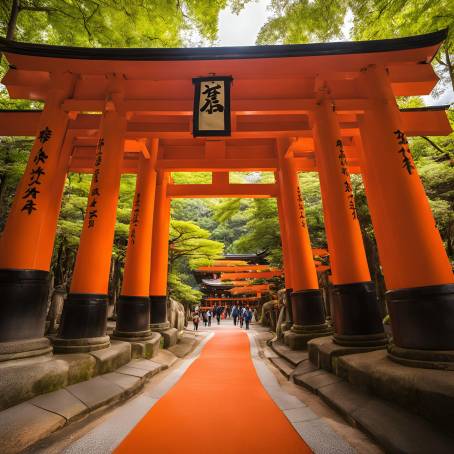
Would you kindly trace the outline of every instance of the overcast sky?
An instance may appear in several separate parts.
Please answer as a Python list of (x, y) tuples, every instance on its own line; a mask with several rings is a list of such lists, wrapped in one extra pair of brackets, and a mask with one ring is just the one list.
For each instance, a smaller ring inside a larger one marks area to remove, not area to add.
[[(249, 3), (238, 16), (230, 12), (229, 7), (220, 12), (219, 21), (218, 46), (246, 46), (254, 45), (259, 31), (262, 26), (272, 14), (266, 9), (272, 0), (255, 0), (257, 1)], [(450, 85), (446, 90), (437, 100), (430, 96), (424, 96), (423, 98), (426, 105), (438, 105), (454, 103), (454, 94)], [(348, 15), (343, 28), (343, 32), (346, 40), (348, 40), (350, 30), (352, 26), (352, 15)]]

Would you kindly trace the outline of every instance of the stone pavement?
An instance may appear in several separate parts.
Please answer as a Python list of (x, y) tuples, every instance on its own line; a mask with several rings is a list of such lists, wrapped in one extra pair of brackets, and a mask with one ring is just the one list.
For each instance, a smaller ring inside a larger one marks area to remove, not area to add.
[[(358, 430), (351, 427), (330, 409), (317, 397), (284, 380), (263, 355), (262, 349), (257, 347), (261, 345), (261, 339), (269, 338), (270, 334), (267, 329), (254, 325), (249, 333), (251, 359), (262, 385), (293, 428), (316, 453), (346, 453), (355, 452), (376, 454), (383, 452)], [(60, 431), (28, 452), (35, 454), (80, 453), (111, 453), (121, 441), (174, 385), (178, 382), (191, 364), (197, 359), (204, 344), (207, 340), (206, 335), (232, 329), (231, 320), (221, 322), (220, 326), (214, 325), (210, 328), (202, 328), (196, 337), (205, 338), (202, 344), (186, 358), (179, 361), (169, 369), (154, 377), (137, 396), (106, 414), (79, 422)], [(177, 436), (180, 432), (173, 419), (167, 422)], [(200, 431), (200, 422), (196, 417), (191, 423), (194, 431)], [(150, 429), (150, 437), (154, 436), (156, 426)], [(220, 402), (231, 398), (222, 394)], [(226, 421), (224, 425), (228, 431), (230, 426)], [(238, 414), (241, 414), (241, 405), (238, 405)], [(267, 437), (266, 430), (262, 437)], [(172, 446), (172, 439), (167, 442)], [(247, 451), (253, 454), (254, 449)], [(243, 425), (249, 425), (246, 420)]]

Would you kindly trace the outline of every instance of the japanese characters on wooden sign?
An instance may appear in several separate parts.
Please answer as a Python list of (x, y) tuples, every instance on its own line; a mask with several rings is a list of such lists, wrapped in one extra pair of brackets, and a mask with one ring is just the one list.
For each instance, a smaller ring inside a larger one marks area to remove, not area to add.
[(230, 88), (232, 80), (232, 76), (214, 76), (208, 77), (193, 78), (195, 89), (193, 119), (193, 136), (230, 136), (231, 130)]
[(45, 166), (48, 156), (45, 151), (45, 145), (51, 138), (52, 132), (47, 126), (39, 132), (38, 140), (40, 144), (40, 146), (36, 154), (33, 159), (34, 167), (31, 169), (29, 181), (26, 189), (22, 198), (25, 200), (24, 204), (21, 210), (29, 215), (37, 210), (37, 198), (41, 191), (39, 191), (39, 185), (41, 185), (43, 176), (46, 174), (45, 170)]
[(396, 136), (398, 144), (402, 147), (398, 151), (402, 158), (402, 167), (405, 168), (410, 176), (415, 168), (413, 163), (411, 154), (410, 150), (408, 146), (408, 141), (404, 133), (398, 129), (392, 133)]
[(304, 208), (302, 194), (299, 185), (297, 187), (297, 194), (298, 212), (298, 216), (301, 226), (301, 227), (306, 228), (306, 221)]
[(98, 199), (101, 195), (99, 189), (99, 182), (100, 168), (102, 160), (103, 154), (104, 139), (100, 138), (97, 145), (97, 151), (96, 155), (93, 175), (90, 196), (91, 196), (88, 207), (87, 211), (88, 221), (88, 228), (93, 228), (98, 217), (98, 209), (96, 208), (98, 201)]
[(357, 219), (357, 215), (353, 192), (350, 180), (350, 174), (348, 170), (347, 164), (347, 160), (342, 141), (340, 139), (336, 141), (336, 146), (338, 150), (338, 157), (341, 169), (341, 173), (344, 177), (343, 188), (345, 193), (347, 193), (348, 207), (351, 213), (353, 221)]
[(130, 236), (131, 244), (133, 245), (135, 244), (136, 234), (136, 228), (139, 224), (139, 220), (140, 206), (141, 202), (140, 201), (140, 193), (137, 193), (136, 196), (133, 207), (132, 219), (131, 221), (132, 227)]

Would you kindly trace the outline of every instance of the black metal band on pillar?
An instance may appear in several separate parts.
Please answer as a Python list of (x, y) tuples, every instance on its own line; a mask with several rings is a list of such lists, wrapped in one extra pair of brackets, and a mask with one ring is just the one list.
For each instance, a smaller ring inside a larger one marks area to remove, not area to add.
[(150, 302), (148, 297), (128, 296), (120, 296), (117, 302), (117, 314), (116, 327), (113, 335), (120, 338), (149, 337), (151, 333), (149, 328), (150, 322)]
[(70, 293), (64, 304), (59, 331), (58, 337), (53, 339), (54, 351), (61, 353), (85, 352), (107, 348), (110, 344), (110, 339), (106, 334), (107, 318), (108, 295), (102, 294), (84, 294)]
[(307, 349), (307, 342), (312, 339), (317, 337), (326, 336), (332, 333), (332, 330), (326, 322), (325, 308), (322, 294), (320, 289), (310, 289), (293, 292), (291, 295), (293, 318), (293, 324), (292, 328), (284, 333), (284, 343), (294, 350)]
[(321, 325), (325, 323), (326, 315), (322, 295), (320, 289), (312, 289), (310, 290), (306, 290), (293, 292), (291, 295), (293, 318), (294, 324), (301, 326), (310, 325), (308, 326), (317, 325)]
[(420, 287), (387, 291), (386, 296), (391, 322), (394, 344), (399, 347), (411, 349), (432, 350), (454, 350), (454, 284), (441, 285)]
[(166, 295), (161, 296), (152, 295), (150, 298), (150, 324), (153, 325), (165, 323), (167, 322), (167, 299)]
[(104, 336), (106, 331), (107, 317), (108, 295), (102, 294), (74, 294), (69, 294), (63, 309), (59, 333), (59, 337), (66, 339), (90, 338)]
[(0, 361), (32, 357), (51, 354), (52, 350), (49, 340), (44, 335), (49, 286), (49, 272), (40, 270), (8, 269), (0, 269)]
[(49, 286), (49, 272), (40, 270), (4, 269), (0, 269), (0, 342), (7, 342), (30, 339), (42, 338), (44, 334)]
[(384, 346), (386, 342), (382, 320), (382, 315), (379, 307), (374, 282), (361, 282), (349, 284), (334, 285), (332, 290), (333, 300), (333, 313), (335, 329), (334, 340), (338, 344), (346, 346), (360, 346), (364, 347), (371, 346)]

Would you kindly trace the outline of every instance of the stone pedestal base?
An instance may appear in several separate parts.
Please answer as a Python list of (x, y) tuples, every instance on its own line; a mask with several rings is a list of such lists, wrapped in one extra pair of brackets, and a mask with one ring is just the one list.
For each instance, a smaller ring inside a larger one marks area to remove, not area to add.
[(164, 331), (170, 328), (170, 324), (167, 320), (166, 322), (158, 323), (154, 323), (150, 324), (150, 330), (153, 332), (162, 333), (162, 331)]
[(424, 368), (429, 369), (454, 370), (454, 350), (422, 350), (402, 348), (392, 343), (388, 345), (388, 357), (395, 362), (406, 366)]
[(153, 357), (158, 354), (160, 347), (160, 343), (162, 336), (158, 333), (152, 333), (151, 338), (145, 341), (137, 341), (131, 342), (132, 354), (132, 358), (144, 358), (149, 359)]
[(339, 357), (353, 354), (370, 352), (376, 350), (382, 350), (386, 347), (383, 345), (374, 346), (370, 345), (366, 346), (353, 345), (347, 346), (340, 345), (335, 342), (332, 335), (327, 337), (321, 337), (308, 341), (307, 348), (310, 361), (317, 367), (337, 374), (337, 368)]
[(119, 331), (115, 329), (111, 338), (116, 340), (128, 342), (143, 342), (152, 339), (152, 334), (151, 330), (144, 331), (140, 332), (125, 332)]
[(173, 346), (177, 344), (178, 340), (178, 330), (175, 328), (170, 328), (160, 332), (164, 342), (164, 348), (168, 348)]
[(42, 338), (26, 340), (22, 340), (6, 342), (0, 342), (0, 362), (19, 359), (42, 356), (50, 356), (52, 352), (52, 347), (48, 338), (42, 337)]
[(54, 338), (52, 341), (53, 343), (55, 353), (82, 353), (94, 351), (99, 350), (110, 347), (110, 340), (109, 336), (100, 336), (100, 337), (73, 339)]
[(284, 343), (289, 347), (294, 350), (303, 350), (307, 348), (307, 342), (312, 339), (325, 336), (332, 334), (333, 330), (328, 324), (324, 323), (325, 324), (302, 326), (294, 324), (292, 328), (284, 333)]
[(385, 333), (376, 333), (378, 334), (360, 335), (344, 335), (334, 334), (333, 339), (334, 343), (344, 347), (361, 348), (376, 347), (383, 348), (386, 346), (387, 340)]
[(283, 332), (287, 331), (291, 329), (293, 325), (293, 322), (286, 321), (286, 322), (281, 324), (281, 329)]

